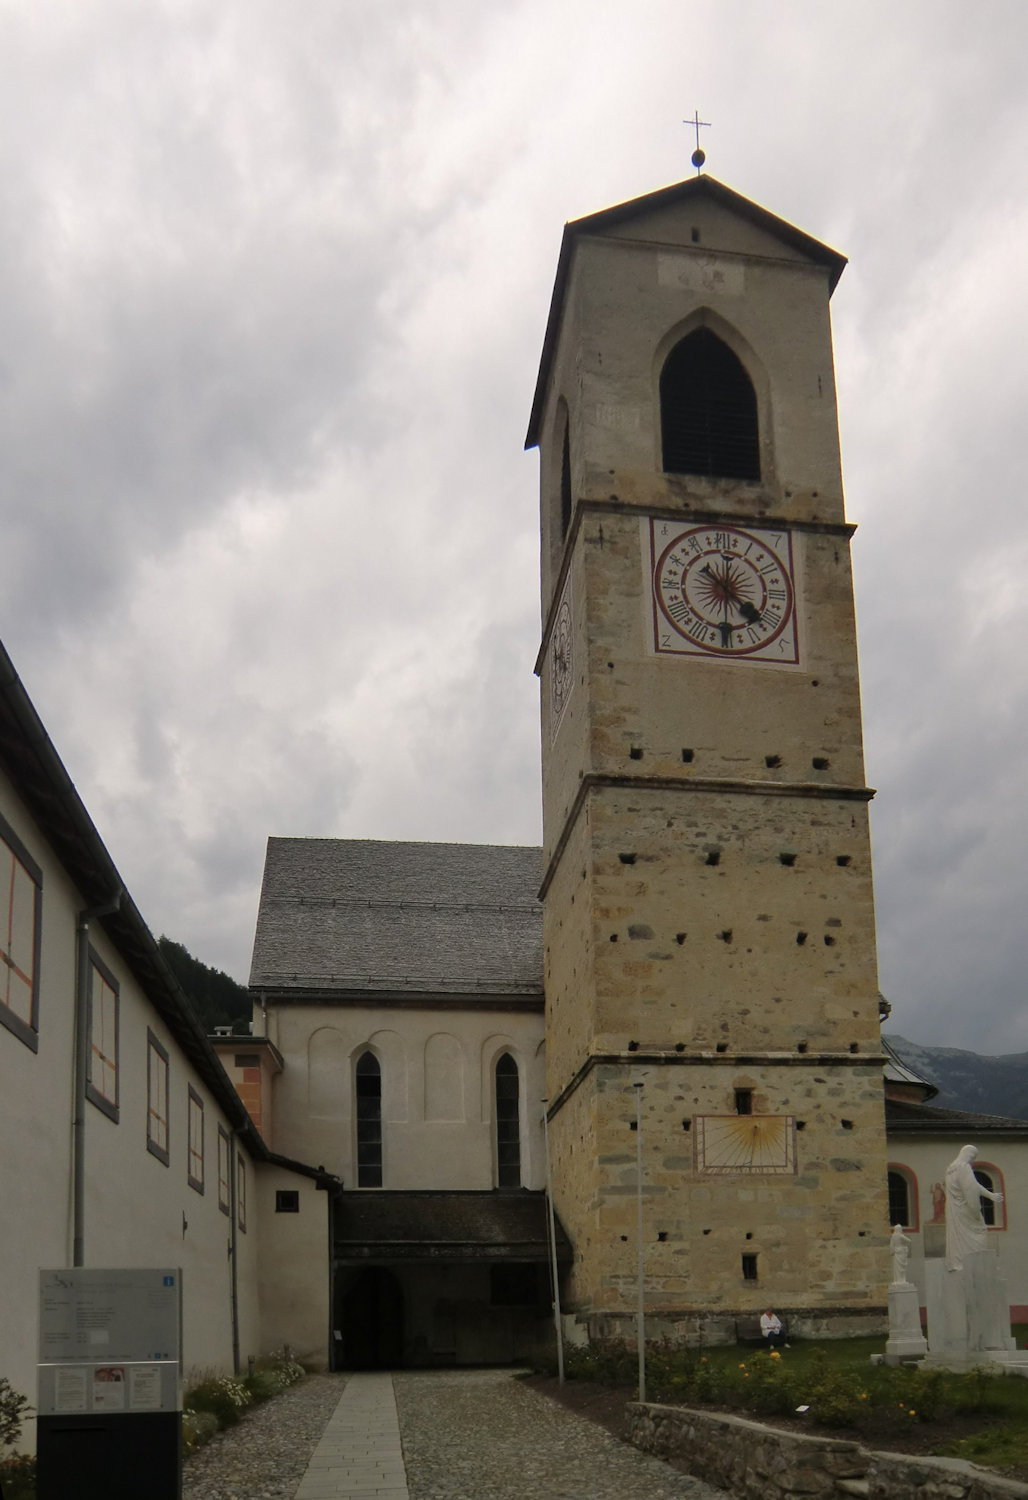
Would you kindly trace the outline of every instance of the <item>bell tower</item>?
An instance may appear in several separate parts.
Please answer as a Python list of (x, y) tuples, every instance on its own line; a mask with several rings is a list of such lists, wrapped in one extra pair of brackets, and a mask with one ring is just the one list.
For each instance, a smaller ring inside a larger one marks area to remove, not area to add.
[(595, 1336), (627, 1333), (636, 1298), (636, 1085), (641, 1084), (645, 1283), (649, 1335), (732, 1337), (736, 1319), (772, 1304), (799, 1331), (875, 1331), (885, 1312), (886, 1164), (876, 949), (848, 525), (844, 510), (828, 305), (845, 258), (711, 178), (702, 176), (566, 225), (528, 437), (541, 459), (543, 878), (548, 1094), (556, 1208), (576, 1248), (569, 1307)]

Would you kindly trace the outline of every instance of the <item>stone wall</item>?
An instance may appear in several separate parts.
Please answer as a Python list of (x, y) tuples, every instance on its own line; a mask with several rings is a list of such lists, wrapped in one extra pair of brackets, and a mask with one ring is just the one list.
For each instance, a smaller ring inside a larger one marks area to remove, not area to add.
[(634, 1402), (628, 1406), (628, 1434), (635, 1447), (681, 1464), (688, 1472), (745, 1500), (781, 1500), (793, 1496), (866, 1496), (870, 1500), (1018, 1500), (1028, 1500), (1028, 1485), (1007, 1479), (962, 1460), (911, 1456), (863, 1449), (857, 1442), (811, 1436), (777, 1429), (731, 1415)]

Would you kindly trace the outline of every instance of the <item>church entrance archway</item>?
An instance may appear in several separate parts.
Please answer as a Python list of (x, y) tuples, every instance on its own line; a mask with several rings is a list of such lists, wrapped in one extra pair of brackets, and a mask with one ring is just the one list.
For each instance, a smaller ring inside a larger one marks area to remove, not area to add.
[(339, 1327), (342, 1334), (339, 1368), (355, 1370), (394, 1369), (403, 1366), (404, 1297), (399, 1281), (394, 1273), (383, 1267), (367, 1267), (341, 1289), (337, 1302), (340, 1312)]

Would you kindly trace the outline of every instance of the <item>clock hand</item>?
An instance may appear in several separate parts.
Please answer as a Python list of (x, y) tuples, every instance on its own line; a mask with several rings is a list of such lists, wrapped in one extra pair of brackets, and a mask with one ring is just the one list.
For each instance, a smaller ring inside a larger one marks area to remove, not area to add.
[(747, 622), (751, 624), (756, 624), (761, 618), (761, 613), (749, 600), (744, 600), (739, 605), (739, 610)]
[(718, 628), (720, 632), (723, 648), (727, 648), (731, 642), (731, 637), (733, 626), (728, 623), (729, 600), (726, 592), (723, 602), (723, 610), (724, 616), (723, 621)]

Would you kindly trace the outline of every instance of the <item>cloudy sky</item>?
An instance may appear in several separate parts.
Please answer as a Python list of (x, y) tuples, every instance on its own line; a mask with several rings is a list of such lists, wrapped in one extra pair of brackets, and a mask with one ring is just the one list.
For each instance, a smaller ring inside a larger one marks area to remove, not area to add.
[(711, 173), (851, 256), (833, 303), (848, 512), (859, 525), (855, 549), (869, 781), (872, 785), (882, 981), (898, 1030), (920, 1041), (997, 1052), (1028, 1049), (1028, 682), (1028, 485), (1020, 442), (1028, 422), (1028, 7), (1020, 0), (703, 0), (296, 0), (0, 0), (0, 476), (1, 636), (147, 921), (244, 980), (268, 833), (532, 843), (539, 840), (537, 458), (521, 451), (563, 222), (691, 175), (685, 117), (700, 109)]

